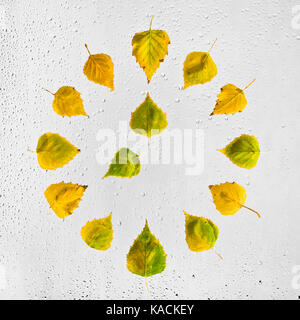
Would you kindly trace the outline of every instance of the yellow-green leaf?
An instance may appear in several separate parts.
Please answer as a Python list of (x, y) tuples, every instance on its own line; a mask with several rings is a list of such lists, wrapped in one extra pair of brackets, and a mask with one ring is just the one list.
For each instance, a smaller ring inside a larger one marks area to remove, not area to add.
[(136, 60), (144, 71), (147, 77), (148, 83), (149, 83), (153, 75), (159, 67), (160, 63), (164, 61), (164, 57), (168, 54), (168, 45), (170, 41), (168, 34), (162, 30), (151, 30), (152, 19), (151, 18), (150, 30), (135, 34), (132, 40), (132, 47), (133, 45), (132, 55), (136, 57)]
[(39, 138), (36, 150), (38, 160), (39, 164), (42, 169), (50, 170), (54, 170), (61, 167), (65, 165), (75, 157), (80, 151), (80, 149), (78, 149), (64, 138), (58, 134), (50, 133), (46, 133)]
[(134, 242), (129, 251), (127, 255), (127, 267), (129, 271), (133, 273), (141, 276), (146, 278), (160, 273), (165, 270), (166, 264), (166, 255), (164, 251), (163, 247), (153, 234), (151, 234), (147, 221), (143, 230)]
[(46, 88), (45, 90), (54, 95), (53, 108), (54, 111), (58, 114), (62, 116), (67, 116), (69, 117), (78, 115), (82, 115), (87, 116), (87, 115), (84, 109), (83, 102), (81, 98), (80, 94), (74, 87), (68, 86), (63, 86), (54, 94), (48, 90)]
[(101, 85), (105, 86), (109, 88), (113, 91), (114, 89), (114, 65), (112, 60), (110, 56), (106, 54), (96, 54), (92, 55), (88, 49), (87, 45), (85, 45), (89, 53), (89, 57), (84, 66), (83, 72), (89, 80)]
[(191, 215), (185, 212), (185, 225), (186, 241), (190, 250), (197, 252), (208, 250), (214, 247), (215, 243), (218, 238), (219, 232), (218, 227), (210, 220), (203, 217), (199, 217)]
[(113, 239), (112, 218), (112, 213), (106, 217), (101, 219), (95, 219), (86, 223), (86, 224), (81, 230), (81, 235), (82, 239), (86, 242), (86, 244), (92, 248), (99, 250), (107, 250), (111, 245)]
[(258, 159), (260, 155), (260, 151), (259, 144), (257, 140), (254, 136), (244, 134), (239, 137), (235, 138), (231, 143), (227, 145), (224, 149), (218, 150), (227, 156), (233, 163), (242, 168), (251, 169), (256, 166)]
[(210, 55), (210, 51), (214, 45), (214, 43), (208, 52), (193, 52), (187, 55), (184, 65), (183, 72), (184, 70), (184, 89), (185, 89), (191, 86), (199, 84), (203, 84), (212, 80), (217, 74), (217, 67)]
[(139, 174), (140, 170), (140, 163), (139, 156), (127, 148), (121, 148), (115, 155), (111, 162), (110, 166), (107, 172), (103, 178), (105, 178), (109, 176), (113, 176), (125, 178), (125, 177), (130, 178)]
[(243, 207), (257, 214), (260, 219), (260, 214), (252, 209), (249, 208), (244, 205), (247, 197), (245, 188), (234, 182), (232, 183), (227, 182), (219, 185), (213, 185), (209, 186), (216, 208), (222, 215), (233, 215), (237, 212)]
[(232, 84), (228, 84), (222, 87), (217, 100), (216, 105), (211, 115), (220, 114), (232, 114), (243, 111), (247, 104), (247, 101), (244, 92), (255, 80), (253, 80), (248, 86), (243, 89), (239, 89), (239, 88)]
[(130, 127), (138, 134), (140, 134), (149, 137), (160, 133), (167, 127), (168, 123), (166, 118), (166, 114), (160, 109), (150, 97), (149, 93), (147, 93), (146, 99), (131, 115)]
[(44, 194), (51, 208), (59, 218), (64, 218), (72, 214), (75, 209), (77, 208), (87, 186), (82, 186), (77, 184), (61, 182), (60, 183), (51, 185), (45, 190)]

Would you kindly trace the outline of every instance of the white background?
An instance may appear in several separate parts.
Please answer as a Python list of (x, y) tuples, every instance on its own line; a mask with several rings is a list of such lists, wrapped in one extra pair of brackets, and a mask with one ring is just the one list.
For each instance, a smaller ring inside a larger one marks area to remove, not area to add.
[[(6, 0), (1, 3), (0, 76), (1, 143), (0, 254), (1, 276), (0, 298), (35, 299), (137, 299), (145, 298), (182, 299), (298, 299), (300, 290), (292, 286), (294, 265), (300, 265), (299, 230), (299, 114), (299, 67), (300, 29), (298, 24), (292, 24), (292, 9), (300, 1), (171, 1), (111, 1), (74, 1)], [(129, 121), (131, 112), (144, 100), (147, 90), (153, 99), (167, 114), (170, 129), (203, 128), (205, 137), (204, 172), (198, 176), (185, 176), (185, 165), (145, 165), (138, 176), (132, 179), (102, 178), (108, 166), (98, 164), (95, 157), (100, 144), (96, 139), (98, 131), (103, 128), (118, 129), (119, 121)], [(146, 217), (152, 230), (167, 252), (167, 267), (164, 272), (149, 279), (150, 295), (146, 291), (143, 279), (130, 273), (126, 267), (126, 255), (132, 242), (142, 230)], [(148, 86), (144, 73), (131, 55), (131, 39), (135, 33), (148, 30), (151, 15), (155, 15), (152, 28), (165, 30), (170, 38), (169, 53)], [(63, 168), (46, 172), (39, 167), (35, 154), (27, 152), (28, 148), (35, 149), (39, 136), (47, 132), (59, 133), (83, 151)], [(192, 214), (212, 219), (221, 231), (215, 248), (224, 256), (223, 262), (212, 251), (197, 253), (189, 251), (185, 241), (183, 209)], [(47, 216), (48, 205), (43, 193), (49, 185), (61, 181), (77, 183), (89, 186), (78, 209), (63, 221), (52, 212)], [(245, 187), (248, 195), (246, 204), (262, 213), (261, 220), (243, 208), (233, 217), (221, 216), (213, 204), (208, 185), (234, 180)], [(218, 40), (211, 54), (218, 67), (218, 75), (212, 82), (183, 90), (183, 63), (187, 54), (193, 51), (207, 51), (217, 36)], [(234, 165), (223, 155), (217, 151), (242, 133), (254, 134), (259, 141), (262, 153), (257, 166), (251, 170), (242, 169)], [(249, 103), (242, 113), (231, 116), (209, 117), (221, 87), (229, 82), (244, 88), (254, 77), (258, 81), (245, 92)], [(88, 43), (91, 53), (107, 53), (112, 57), (115, 67), (115, 92), (88, 81), (82, 70), (88, 55), (83, 43)], [(90, 249), (80, 237), (80, 229), (88, 220), (107, 216), (111, 210), (115, 238), (110, 249), (103, 252)], [(42, 91), (43, 87), (55, 92), (62, 85), (72, 85), (81, 93), (88, 117), (61, 118), (52, 110), (52, 95)]]

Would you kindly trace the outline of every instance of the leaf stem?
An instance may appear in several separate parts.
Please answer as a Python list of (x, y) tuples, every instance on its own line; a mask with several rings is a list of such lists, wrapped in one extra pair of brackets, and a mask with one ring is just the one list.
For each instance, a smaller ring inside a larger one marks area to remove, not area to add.
[(147, 280), (147, 277), (145, 277), (145, 284), (148, 292), (150, 295), (150, 291)]
[(88, 48), (87, 44), (85, 44), (85, 46), (90, 56), (91, 56), (91, 54)]
[(208, 53), (210, 53), (210, 52), (214, 46), (216, 42), (218, 39), (217, 37), (216, 39), (209, 50)]
[(30, 149), (27, 149), (27, 151), (32, 153), (36, 153), (36, 152)]
[(151, 30), (152, 26), (152, 22), (154, 18), (154, 14), (151, 18), (150, 23), (150, 29), (148, 30)]
[(215, 249), (214, 247), (213, 250), (214, 252), (222, 261), (223, 259), (222, 255), (218, 253)]
[(46, 213), (46, 215), (49, 215), (49, 213), (51, 209), (51, 207), (49, 207)]
[(42, 88), (43, 90), (53, 95), (55, 95), (55, 94), (48, 90), (49, 89)]
[(244, 91), (252, 85), (256, 80), (256, 77), (251, 83), (246, 86), (243, 90)]
[(261, 218), (261, 215), (256, 211), (244, 205), (241, 206), (257, 214), (258, 218)]

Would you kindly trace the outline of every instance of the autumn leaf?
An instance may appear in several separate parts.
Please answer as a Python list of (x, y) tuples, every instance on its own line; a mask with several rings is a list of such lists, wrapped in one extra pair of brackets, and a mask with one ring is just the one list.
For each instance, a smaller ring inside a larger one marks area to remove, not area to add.
[(109, 169), (103, 178), (105, 178), (109, 176), (113, 176), (125, 178), (126, 177), (130, 178), (139, 174), (140, 170), (140, 163), (139, 156), (127, 148), (121, 148), (115, 155), (110, 165)]
[(80, 151), (63, 137), (58, 134), (50, 133), (46, 133), (39, 138), (36, 150), (38, 161), (41, 168), (44, 169), (54, 170), (61, 167), (65, 165), (75, 157)]
[(152, 136), (160, 133), (167, 127), (168, 123), (166, 118), (166, 114), (160, 109), (150, 97), (149, 93), (147, 93), (146, 99), (131, 115), (130, 127), (138, 134), (146, 136), (150, 138)]
[(166, 255), (164, 251), (163, 247), (156, 238), (151, 232), (149, 228), (147, 219), (143, 230), (136, 239), (131, 247), (127, 255), (127, 267), (129, 271), (140, 276), (144, 277), (146, 282), (146, 278), (154, 275), (163, 272), (166, 267)]
[(185, 225), (186, 241), (190, 250), (197, 252), (208, 250), (214, 247), (215, 243), (218, 238), (219, 232), (218, 227), (210, 220), (203, 217), (199, 217), (190, 215), (184, 211), (185, 217)]
[(44, 194), (51, 208), (55, 213), (58, 217), (62, 219), (72, 214), (74, 210), (78, 207), (79, 202), (80, 202), (85, 190), (86, 190), (87, 186), (82, 186), (77, 184), (61, 182), (60, 183), (51, 185), (45, 190)]
[(213, 185), (209, 186), (216, 208), (222, 215), (233, 215), (237, 212), (243, 207), (257, 214), (260, 219), (260, 214), (252, 209), (249, 208), (244, 205), (247, 196), (245, 188), (234, 182), (232, 183), (227, 182), (219, 185)]
[(211, 51), (216, 41), (215, 41), (208, 52), (193, 52), (187, 55), (184, 65), (183, 72), (184, 70), (184, 89), (185, 89), (191, 86), (199, 84), (203, 84), (212, 80), (217, 74), (217, 69), (216, 65), (210, 55), (210, 51)]
[(150, 30), (135, 34), (132, 40), (132, 47), (133, 45), (132, 55), (136, 57), (136, 61), (144, 71), (147, 77), (148, 83), (149, 83), (153, 75), (159, 67), (160, 63), (164, 61), (164, 57), (168, 54), (168, 44), (170, 44), (170, 40), (168, 35), (165, 31), (161, 30), (151, 30), (153, 16), (150, 23)]
[(92, 55), (89, 50), (86, 44), (85, 45), (89, 53), (89, 57), (87, 61), (84, 66), (83, 72), (89, 80), (101, 85), (105, 86), (109, 88), (113, 91), (114, 89), (114, 65), (112, 60), (110, 56), (106, 54), (96, 54)]
[(81, 235), (82, 239), (86, 242), (86, 244), (92, 248), (99, 250), (107, 250), (111, 245), (113, 239), (112, 218), (112, 213), (106, 217), (101, 219), (95, 219), (86, 223), (86, 224), (81, 230)]
[(243, 111), (247, 104), (247, 101), (244, 92), (255, 80), (255, 78), (252, 82), (243, 89), (239, 89), (239, 88), (232, 84), (228, 84), (222, 87), (218, 97), (214, 111), (211, 114), (211, 116), (217, 114), (232, 114)]
[(233, 163), (242, 168), (251, 169), (256, 166), (260, 153), (259, 144), (257, 140), (254, 136), (244, 134), (239, 137), (234, 139), (231, 143), (227, 145), (224, 149), (218, 150), (227, 156)]
[(53, 105), (53, 110), (58, 114), (64, 117), (65, 116), (72, 117), (70, 116), (82, 115), (87, 116), (87, 115), (84, 109), (83, 102), (81, 98), (80, 94), (74, 87), (66, 86), (62, 86), (55, 94), (46, 89), (43, 89), (53, 95), (54, 95)]

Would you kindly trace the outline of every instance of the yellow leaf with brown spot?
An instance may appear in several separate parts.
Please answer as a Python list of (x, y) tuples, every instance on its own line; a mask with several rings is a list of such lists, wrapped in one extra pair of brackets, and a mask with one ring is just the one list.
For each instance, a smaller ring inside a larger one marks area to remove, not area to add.
[(45, 133), (39, 138), (36, 150), (38, 160), (39, 164), (42, 169), (50, 170), (54, 170), (61, 167), (65, 165), (75, 157), (80, 151), (80, 150), (73, 145), (63, 137), (58, 134), (50, 133)]
[(153, 75), (159, 67), (161, 62), (163, 62), (165, 57), (168, 53), (168, 45), (170, 44), (170, 40), (168, 35), (165, 31), (161, 30), (152, 30), (151, 27), (153, 17), (150, 24), (150, 30), (135, 34), (132, 40), (132, 47), (133, 45), (132, 55), (136, 57), (136, 61), (144, 71), (147, 77), (148, 83), (149, 83)]
[(106, 54), (100, 53), (102, 54), (91, 54), (86, 44), (85, 45), (89, 53), (89, 57), (84, 66), (83, 72), (89, 80), (101, 85), (105, 86), (109, 88), (113, 91), (114, 89), (114, 65), (112, 60), (110, 56)]
[(51, 208), (55, 213), (58, 217), (62, 219), (68, 216), (73, 214), (73, 211), (77, 208), (87, 186), (82, 186), (77, 184), (61, 182), (60, 183), (51, 185), (45, 190), (44, 194)]
[(101, 219), (95, 219), (86, 223), (86, 224), (81, 230), (81, 235), (82, 239), (86, 242), (86, 244), (92, 248), (99, 250), (107, 250), (111, 245), (113, 239), (112, 218), (112, 213), (106, 217)]
[(260, 219), (260, 214), (252, 209), (249, 208), (244, 205), (247, 197), (245, 188), (235, 182), (231, 183), (227, 182), (217, 185), (213, 185), (209, 186), (216, 208), (222, 215), (233, 215), (239, 211), (243, 207), (257, 214)]
[(53, 106), (53, 110), (58, 114), (62, 116), (66, 116), (71, 117), (71, 116), (82, 115), (87, 116), (86, 112), (85, 112), (83, 104), (83, 100), (81, 98), (80, 94), (74, 87), (68, 86), (63, 86), (54, 94), (50, 92), (51, 91), (44, 89), (54, 95), (54, 98), (52, 106)]
[(255, 80), (253, 80), (248, 86), (243, 89), (241, 89), (232, 84), (228, 84), (222, 87), (220, 92), (214, 109), (211, 115), (222, 114), (232, 114), (243, 111), (247, 104), (247, 101), (244, 92)]

